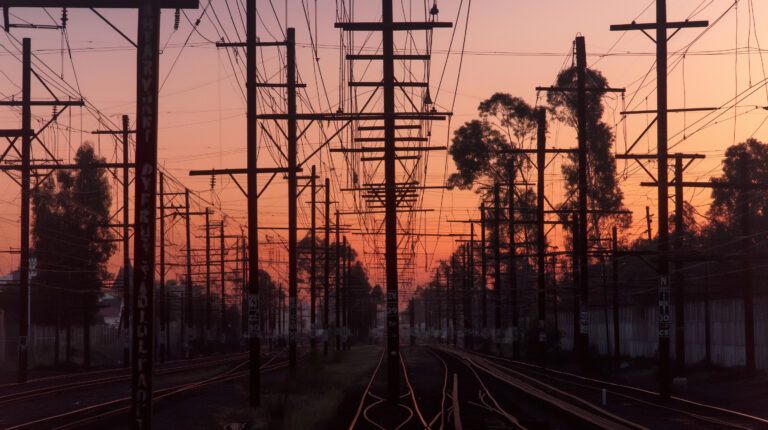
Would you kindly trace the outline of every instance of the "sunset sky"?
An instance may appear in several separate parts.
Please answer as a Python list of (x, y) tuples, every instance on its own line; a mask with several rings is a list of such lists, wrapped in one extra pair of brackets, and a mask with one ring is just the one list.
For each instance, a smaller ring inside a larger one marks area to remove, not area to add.
[[(626, 97), (608, 96), (605, 121), (615, 128), (617, 153), (622, 153), (654, 117), (639, 114), (623, 119), (620, 110), (655, 109), (655, 48), (653, 42), (640, 32), (620, 33), (608, 31), (611, 24), (655, 21), (655, 2), (643, 0), (437, 1), (440, 21), (452, 21), (457, 28), (435, 30), (429, 79), (431, 94), (440, 109), (454, 111), (453, 120), (433, 123), (430, 145), (447, 145), (454, 129), (477, 116), (477, 104), (495, 92), (508, 92), (533, 104), (545, 103), (545, 94), (536, 95), (535, 86), (550, 85), (560, 70), (571, 65), (573, 38), (579, 34), (586, 37), (589, 67), (600, 70), (614, 88), (626, 88)], [(201, 0), (202, 10), (184, 11), (178, 31), (173, 30), (174, 11), (164, 11), (162, 29), (159, 161), (164, 170), (228, 215), (228, 235), (245, 224), (245, 199), (230, 178), (218, 177), (213, 191), (208, 177), (188, 177), (188, 170), (245, 166), (245, 102), (243, 91), (244, 56), (214, 47), (217, 40), (238, 41), (244, 37), (244, 1)], [(763, 43), (768, 44), (764, 25), (768, 15), (767, 2), (747, 0), (669, 0), (669, 20), (710, 20), (711, 29), (684, 29), (669, 41), (669, 107), (719, 107), (715, 112), (670, 114), (669, 151), (707, 154), (686, 171), (686, 180), (706, 180), (719, 174), (724, 149), (750, 137), (768, 141), (768, 88)], [(16, 29), (0, 35), (0, 98), (20, 97), (20, 38), (31, 37), (36, 71), (43, 70), (60, 98), (80, 93), (97, 110), (74, 108), (44, 138), (56, 156), (68, 160), (82, 141), (92, 141), (107, 160), (118, 161), (114, 139), (89, 135), (99, 127), (98, 115), (117, 126), (123, 113), (135, 117), (135, 48), (89, 10), (70, 10), (66, 39), (61, 31)], [(262, 41), (281, 39), (283, 27), (296, 27), (300, 81), (306, 83), (300, 110), (335, 111), (339, 98), (339, 30), (333, 28), (340, 5), (353, 3), (355, 21), (378, 21), (381, 11), (377, 1), (259, 0), (259, 36)], [(413, 231), (433, 233), (464, 233), (469, 227), (445, 221), (478, 216), (479, 196), (471, 191), (427, 191), (419, 207), (435, 209), (414, 217)], [(649, 178), (638, 166), (619, 160), (618, 165), (626, 206), (634, 212), (633, 226), (622, 234), (629, 241), (645, 233), (645, 205), (656, 213), (656, 190), (638, 186)], [(19, 247), (19, 187), (4, 175), (0, 180), (0, 252)], [(406, 291), (429, 278), (439, 260), (448, 256), (456, 246), (452, 238), (423, 237), (415, 244), (416, 258), (415, 284), (402, 286)], [(321, 177), (331, 176), (333, 200), (339, 201), (341, 210), (353, 210), (353, 195), (337, 191), (350, 183), (351, 172), (340, 153), (331, 155), (325, 150), (306, 165), (317, 164)], [(287, 226), (286, 181), (279, 175), (259, 200), (261, 226)], [(433, 152), (428, 155), (425, 185), (442, 185), (455, 167), (446, 152)], [(46, 24), (60, 21), (61, 10), (11, 9), (11, 22)], [(259, 62), (260, 74), (273, 82), (280, 81), (282, 57), (275, 48), (263, 48)], [(395, 1), (395, 20), (422, 20), (433, 1)], [(102, 10), (103, 15), (135, 41), (136, 12), (129, 10)], [(550, 120), (549, 146), (563, 148), (576, 146), (574, 129)], [(546, 193), (554, 204), (563, 200), (559, 158), (547, 170)], [(287, 283), (284, 247), (271, 244), (270, 261), (262, 267)], [(367, 266), (383, 258), (373, 254), (374, 238), (348, 235)], [(324, 139), (321, 130), (314, 125), (299, 145), (300, 162)], [(702, 215), (708, 210), (709, 190), (688, 190), (686, 197)], [(4, 107), (0, 112), (0, 129), (20, 128), (20, 111)], [(274, 166), (274, 147), (260, 135), (260, 167)], [(356, 34), (353, 46), (369, 50), (378, 47), (379, 35)], [(655, 127), (632, 150), (637, 154), (655, 152)], [(0, 273), (5, 274), (18, 266), (18, 255), (1, 253)], [(300, 196), (299, 226), (309, 226), (308, 193)], [(50, 108), (35, 108), (33, 128), (50, 118)], [(287, 237), (286, 231), (263, 230), (262, 239), (276, 242)], [(358, 66), (355, 75), (376, 81), (379, 71)], [(370, 226), (372, 221), (346, 215), (341, 223)], [(33, 98), (48, 98), (45, 89), (35, 80)], [(178, 251), (183, 238), (181, 229), (169, 237)], [(372, 282), (384, 283), (383, 272), (370, 268)], [(417, 34), (413, 42), (419, 51), (425, 50), (424, 34)], [(550, 241), (561, 244), (563, 231), (553, 230)], [(413, 66), (414, 78), (423, 79), (423, 66)], [(33, 147), (36, 159), (45, 156), (39, 146)], [(115, 209), (122, 204), (115, 184)], [(200, 25), (194, 30), (191, 24), (201, 17)], [(315, 65), (314, 41), (319, 59)], [(406, 71), (398, 65), (398, 77)]]

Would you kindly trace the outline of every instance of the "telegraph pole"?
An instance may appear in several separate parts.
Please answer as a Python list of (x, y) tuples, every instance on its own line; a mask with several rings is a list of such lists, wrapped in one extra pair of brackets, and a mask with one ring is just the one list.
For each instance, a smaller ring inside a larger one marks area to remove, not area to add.
[(501, 265), (500, 234), (501, 236), (500, 225), (501, 210), (500, 203), (500, 188), (498, 183), (496, 183), (493, 190), (494, 194), (494, 262), (495, 266), (494, 271), (494, 292), (495, 300), (494, 304), (495, 322), (495, 338), (497, 349), (497, 353), (501, 355), (501, 341), (502, 337), (501, 330), (502, 325), (501, 320), (501, 303), (502, 299), (501, 292)]
[(257, 72), (256, 51), (257, 37), (256, 33), (257, 11), (257, 0), (246, 0), (246, 59), (247, 123), (247, 189), (248, 245), (247, 249), (248, 261), (248, 308), (249, 368), (249, 392), (250, 406), (254, 408), (260, 406), (260, 329), (259, 325), (260, 309), (258, 235), (258, 211), (257, 152), (257, 130), (256, 126), (257, 102), (257, 90), (256, 83)]
[(30, 285), (29, 286), (30, 254), (29, 240), (30, 236), (30, 172), (31, 144), (31, 44), (30, 38), (24, 38), (22, 42), (22, 126), (21, 183), (22, 187), (21, 194), (21, 229), (20, 236), (21, 240), (20, 251), (19, 283), (20, 287), (19, 292), (20, 303), (19, 310), (19, 334), (18, 349), (19, 353), (18, 366), (18, 380), (21, 384), (27, 381), (28, 354), (27, 339), (29, 327)]
[(335, 339), (336, 351), (340, 351), (340, 312), (341, 308), (340, 303), (340, 296), (341, 282), (340, 278), (341, 272), (340, 273), (341, 255), (340, 230), (340, 215), (338, 209), (336, 212), (336, 236), (335, 269)]
[(131, 166), (129, 164), (129, 134), (136, 132), (129, 129), (129, 119), (128, 115), (122, 115), (122, 130), (118, 131), (106, 130), (93, 131), (92, 134), (100, 135), (104, 134), (109, 135), (115, 135), (120, 134), (122, 139), (122, 153), (123, 167), (122, 188), (123, 192), (122, 196), (123, 204), (122, 210), (123, 220), (122, 242), (123, 248), (123, 306), (122, 329), (125, 333), (123, 355), (123, 367), (128, 368), (130, 361), (131, 305), (130, 292), (131, 288), (130, 263), (130, 228), (129, 215), (130, 211), (129, 192), (130, 188), (129, 183), (129, 174)]
[(164, 183), (164, 173), (159, 170), (159, 216), (160, 220), (159, 237), (159, 271), (160, 293), (160, 307), (159, 311), (160, 331), (160, 362), (164, 363), (167, 356), (167, 350), (170, 344), (169, 337), (167, 311), (167, 303), (165, 279), (165, 206)]
[(325, 225), (324, 252), (324, 315), (323, 319), (324, 337), (324, 356), (328, 357), (329, 317), (329, 300), (330, 278), (330, 178), (325, 178)]
[(509, 239), (509, 262), (508, 266), (510, 282), (510, 300), (512, 323), (512, 341), (513, 359), (519, 359), (519, 339), (520, 341), (517, 290), (516, 249), (517, 247), (516, 242), (515, 203), (515, 184), (514, 179), (510, 180), (509, 189), (508, 231)]
[(313, 165), (311, 171), (311, 224), (310, 237), (311, 239), (310, 248), (310, 319), (311, 333), (310, 338), (311, 348), (315, 350), (317, 341), (316, 336), (316, 298), (317, 294), (316, 289), (316, 166)]
[(344, 249), (343, 253), (344, 257), (344, 280), (342, 296), (343, 305), (342, 321), (343, 329), (342, 338), (343, 350), (349, 350), (349, 327), (348, 323), (349, 313), (349, 299), (350, 277), (350, 266), (351, 254), (346, 236), (344, 236)]
[(467, 281), (464, 287), (464, 348), (469, 350), (473, 349), (474, 341), (473, 337), (474, 333), (473, 328), (472, 301), (475, 286), (474, 265), (474, 223), (470, 223), (470, 240), (466, 254), (466, 273)]
[[(153, 345), (153, 318), (154, 254), (155, 223), (157, 142), (159, 61), (159, 28), (161, 7), (184, 8), (198, 8), (198, 0), (141, 0), (120, 4), (113, 1), (93, 0), (87, 6), (92, 8), (107, 7), (138, 7), (137, 70), (137, 119), (136, 172), (136, 213), (135, 257), (133, 309), (137, 311), (133, 323), (133, 363), (131, 408), (133, 417), (132, 427), (138, 429), (151, 428)], [(72, 5), (64, 0), (52, 1), (9, 0), (4, 3), (6, 13), (9, 7), (67, 7)], [(20, 364), (26, 365), (26, 352), (20, 354)], [(23, 278), (25, 266), (22, 261), (19, 278)], [(29, 288), (22, 279), (21, 292)], [(22, 334), (21, 341), (26, 342), (26, 333)], [(24, 133), (30, 137), (26, 127)], [(23, 117), (25, 109), (21, 108)], [(146, 215), (140, 219), (139, 214)], [(27, 316), (24, 310), (21, 315)]]
[(182, 324), (182, 335), (185, 354), (185, 358), (191, 358), (191, 338), (193, 330), (192, 319), (192, 278), (191, 247), (191, 228), (190, 230), (191, 219), (189, 195), (189, 190), (185, 188), (185, 218), (186, 222), (185, 226), (186, 244), (186, 279), (185, 292), (184, 296), (185, 300), (184, 324)]
[[(20, 106), (22, 115), (22, 130), (3, 130), (3, 134), (7, 137), (17, 139), (21, 136), (21, 162), (19, 166), (3, 168), (18, 168), (21, 172), (21, 212), (19, 280), (19, 323), (17, 377), (19, 383), (27, 382), (28, 353), (27, 339), (29, 330), (30, 278), (30, 249), (29, 245), (30, 227), (31, 170), (35, 168), (31, 164), (31, 149), (32, 139), (37, 137), (46, 126), (36, 132), (31, 129), (32, 118), (31, 79), (33, 73), (31, 63), (31, 42), (30, 38), (23, 38), (22, 43), (22, 101), (0, 101), (0, 106)], [(35, 101), (34, 106), (61, 106), (65, 108), (71, 106), (82, 106), (84, 101), (56, 101)]]
[(557, 256), (552, 254), (551, 258), (552, 276), (551, 274), (552, 284), (552, 294), (553, 312), (554, 332), (559, 335), (559, 322), (558, 303), (557, 280)]
[(288, 293), (289, 299), (289, 315), (288, 319), (289, 343), (289, 367), (294, 370), (296, 366), (297, 304), (298, 295), (297, 290), (297, 139), (297, 129), (296, 76), (295, 33), (294, 28), (288, 28), (286, 43), (287, 93), (288, 115), (287, 123), (288, 151), (287, 156), (288, 160), (289, 234), (289, 289)]
[(612, 245), (613, 253), (612, 257), (613, 297), (613, 331), (614, 343), (613, 364), (615, 373), (620, 367), (620, 335), (619, 312), (619, 272), (618, 249), (618, 242), (617, 227), (613, 225), (612, 234)]
[(480, 282), (481, 290), (481, 316), (483, 348), (485, 348), (485, 343), (487, 339), (487, 271), (486, 250), (487, 246), (486, 239), (486, 209), (484, 201), (480, 207), (480, 211), (481, 219), (480, 223), (481, 229), (481, 278)]
[(585, 41), (583, 37), (576, 37), (577, 74), (578, 160), (578, 207), (579, 217), (578, 232), (579, 238), (577, 252), (579, 259), (579, 288), (580, 292), (579, 309), (579, 330), (578, 341), (581, 366), (582, 373), (587, 373), (589, 365), (589, 303), (588, 299), (589, 291), (589, 275), (588, 271), (589, 265), (587, 253), (588, 246), (587, 213), (587, 150), (586, 109), (586, 56)]
[(226, 302), (225, 279), (225, 221), (222, 216), (220, 227), (220, 283), (221, 281), (220, 290), (220, 333), (221, 337), (220, 339), (221, 343), (225, 343), (226, 339)]
[[(536, 113), (537, 121), (537, 230), (537, 270), (538, 306), (538, 356), (540, 364), (546, 365), (547, 359), (546, 309), (546, 288), (545, 255), (546, 251), (544, 223), (544, 175), (546, 160), (546, 112), (544, 108), (539, 108)], [(581, 186), (581, 175), (583, 163), (580, 157), (579, 162), (579, 177)], [(579, 154), (583, 152), (580, 147)], [(580, 196), (586, 194), (580, 192)]]
[(127, 367), (130, 360), (130, 348), (127, 341), (130, 331), (130, 284), (129, 268), (130, 264), (129, 215), (129, 169), (128, 165), (129, 161), (128, 147), (129, 119), (127, 115), (122, 115), (122, 130), (123, 162), (125, 165), (123, 169), (123, 261), (124, 277), (123, 282), (125, 318), (123, 322), (123, 328), (126, 334), (123, 355), (123, 367)]
[(670, 301), (669, 268), (668, 193), (668, 148), (667, 105), (668, 39), (667, 30), (708, 26), (708, 21), (667, 22), (666, 0), (656, 0), (656, 22), (647, 24), (635, 23), (624, 25), (613, 25), (609, 28), (614, 31), (641, 30), (656, 30), (655, 42), (656, 46), (657, 94), (657, 172), (658, 194), (658, 268), (659, 280), (658, 299), (659, 313), (658, 317), (659, 361), (659, 390), (662, 397), (668, 397), (670, 390), (670, 322), (669, 313)]
[(582, 35), (575, 38), (577, 82), (576, 88), (548, 87), (540, 87), (536, 90), (568, 92), (576, 92), (578, 146), (576, 151), (578, 159), (578, 191), (577, 203), (578, 223), (574, 231), (575, 253), (575, 260), (574, 272), (578, 272), (578, 296), (574, 318), (578, 318), (578, 326), (574, 336), (574, 349), (577, 353), (582, 373), (587, 373), (589, 368), (589, 310), (588, 306), (589, 284), (588, 232), (587, 203), (588, 186), (587, 181), (587, 156), (588, 146), (587, 137), (586, 98), (587, 92), (624, 92), (624, 89), (603, 88), (587, 87), (587, 73), (585, 39)]
[(205, 212), (205, 252), (206, 284), (206, 295), (205, 338), (206, 345), (209, 341), (209, 337), (211, 325), (212, 309), (211, 282), (211, 246), (210, 223), (210, 208), (206, 207)]
[[(384, 138), (383, 158), (385, 181), (384, 185), (386, 282), (387, 334), (387, 399), (394, 404), (399, 398), (400, 365), (399, 348), (398, 274), (397, 253), (398, 249), (397, 230), (397, 208), (399, 199), (396, 180), (396, 119), (408, 119), (408, 116), (398, 116), (395, 107), (395, 91), (397, 87), (412, 86), (429, 86), (425, 83), (397, 82), (395, 78), (394, 65), (395, 60), (420, 59), (430, 59), (426, 56), (394, 55), (394, 31), (405, 31), (430, 30), (442, 27), (450, 27), (451, 23), (435, 22), (393, 22), (393, 0), (382, 0), (382, 23), (369, 22), (355, 23), (351, 22), (337, 23), (336, 27), (348, 31), (381, 31), (382, 55), (367, 55), (347, 56), (351, 59), (382, 60), (382, 80), (377, 82), (354, 82), (358, 86), (380, 87), (383, 95), (383, 115), (377, 116), (383, 123)], [(429, 119), (435, 116), (422, 112), (416, 112), (408, 115), (414, 119)]]
[[(682, 376), (685, 370), (685, 302), (684, 281), (683, 268), (684, 264), (679, 258), (675, 261), (674, 270), (675, 320), (675, 332), (676, 336), (675, 349), (675, 369), (678, 376)], [(675, 187), (675, 218), (674, 249), (678, 254), (678, 258), (683, 246), (683, 237), (685, 228), (684, 224), (683, 175), (683, 161), (682, 157), (675, 157), (675, 175), (674, 179)]]

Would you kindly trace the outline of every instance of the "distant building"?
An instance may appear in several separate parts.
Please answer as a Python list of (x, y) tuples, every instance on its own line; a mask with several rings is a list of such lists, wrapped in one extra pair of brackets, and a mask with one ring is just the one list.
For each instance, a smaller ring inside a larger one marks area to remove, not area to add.
[[(99, 312), (98, 316), (103, 320), (106, 325), (116, 327), (120, 324), (124, 307), (124, 269), (120, 268), (112, 283), (103, 290), (99, 302)], [(133, 269), (131, 265), (128, 268), (129, 282), (129, 286), (132, 286), (133, 276)]]

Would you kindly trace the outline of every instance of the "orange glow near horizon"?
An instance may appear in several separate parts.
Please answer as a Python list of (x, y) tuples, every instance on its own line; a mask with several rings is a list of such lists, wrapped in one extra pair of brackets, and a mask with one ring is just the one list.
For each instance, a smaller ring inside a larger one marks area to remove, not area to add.
[[(454, 21), (458, 28), (435, 30), (430, 78), (430, 92), (439, 109), (455, 112), (451, 121), (433, 123), (430, 145), (447, 145), (454, 129), (477, 116), (477, 104), (497, 92), (507, 92), (535, 105), (546, 100), (534, 87), (551, 84), (560, 69), (570, 66), (573, 36), (585, 35), (589, 66), (601, 71), (612, 87), (627, 87), (626, 97), (607, 96), (605, 121), (615, 129), (617, 153), (622, 153), (654, 117), (642, 114), (621, 119), (621, 110), (655, 109), (654, 44), (641, 33), (610, 33), (609, 24), (654, 21), (653, 2), (631, 0), (522, 2), (497, 1), (454, 2), (438, 1), (441, 21)], [(188, 177), (188, 170), (245, 166), (245, 105), (243, 85), (244, 55), (230, 55), (212, 44), (224, 37), (233, 42), (245, 37), (236, 2), (231, 2), (231, 17), (223, 0), (213, 0), (196, 31), (191, 27), (202, 11), (186, 11), (179, 29), (173, 32), (173, 12), (164, 12), (162, 32), (159, 163), (164, 170), (227, 215), (228, 234), (238, 234), (245, 223), (245, 199), (229, 177), (218, 177), (212, 191), (209, 177)], [(683, 30), (670, 41), (669, 108), (719, 107), (714, 113), (670, 114), (670, 152), (704, 153), (706, 157), (686, 170), (686, 180), (705, 180), (720, 174), (720, 163), (727, 147), (751, 137), (767, 141), (768, 91), (761, 39), (768, 36), (753, 25), (768, 18), (768, 5), (763, 1), (732, 7), (733, 0), (715, 0), (699, 11), (691, 2), (669, 2), (669, 20), (708, 19), (713, 25), (710, 30)], [(135, 115), (135, 50), (89, 10), (69, 11), (68, 42), (59, 31), (14, 29), (10, 35), (0, 34), (0, 98), (20, 97), (19, 39), (31, 36), (33, 51), (41, 61), (34, 67), (57, 84), (51, 88), (60, 98), (80, 92), (98, 110), (72, 109), (42, 138), (57, 157), (68, 161), (82, 141), (91, 141), (108, 161), (119, 161), (120, 149), (112, 138), (92, 136), (89, 131), (99, 129), (99, 115), (117, 128), (122, 114)], [(332, 27), (338, 13), (330, 2), (319, 1), (316, 30), (314, 4), (305, 14), (300, 0), (287, 0), (288, 25), (297, 27), (299, 79), (307, 85), (299, 109), (335, 112), (339, 98), (339, 32)], [(468, 226), (446, 223), (447, 219), (478, 218), (479, 195), (469, 190), (425, 191), (420, 207), (435, 210), (414, 216), (413, 230), (425, 233), (468, 233)], [(649, 178), (635, 165), (621, 160), (617, 164), (627, 207), (634, 212), (633, 225), (621, 235), (631, 241), (645, 233), (645, 205), (655, 214), (656, 190), (638, 186)], [(323, 151), (306, 165), (317, 164), (321, 177), (331, 177), (332, 198), (343, 212), (355, 208), (354, 195), (337, 191), (354, 183), (344, 155)], [(430, 278), (440, 260), (447, 258), (456, 247), (453, 238), (424, 237), (415, 243), (417, 259), (413, 282), (402, 286), (405, 295)], [(5, 244), (0, 251), (18, 247), (19, 187), (5, 175), (0, 181), (0, 240)], [(287, 227), (286, 181), (277, 176), (260, 200), (260, 226)], [(261, 234), (264, 247), (262, 268), (285, 285), (286, 231), (264, 229)], [(442, 185), (455, 168), (446, 151), (427, 154), (427, 168), (420, 167), (426, 185)], [(287, 19), (279, 6), (275, 16), (267, 1), (259, 1), (261, 41), (279, 39)], [(350, 234), (349, 240), (359, 253), (373, 283), (384, 284), (383, 271), (372, 268), (381, 257), (371, 253), (374, 238)], [(547, 169), (546, 196), (555, 204), (564, 200), (560, 158)], [(551, 119), (547, 145), (564, 148), (576, 146), (574, 130)], [(323, 123), (323, 132), (315, 124), (298, 147), (301, 162), (335, 129)], [(275, 48), (264, 48), (258, 67), (269, 81), (280, 81), (280, 58)], [(61, 12), (13, 9), (10, 20), (49, 24)], [(131, 38), (135, 35), (135, 11), (103, 11), (104, 15)], [(422, 2), (396, 2), (396, 19), (424, 20)], [(270, 141), (260, 137), (260, 167), (274, 166), (279, 154)], [(701, 215), (707, 213), (710, 192), (696, 188), (685, 196)], [(377, 20), (381, 13), (376, 1), (357, 6), (353, 16), (357, 21)], [(1, 129), (18, 128), (20, 115), (15, 109), (0, 109)], [(635, 146), (634, 153), (655, 153), (654, 128)], [(423, 79), (423, 65), (409, 69), (398, 65), (395, 73), (403, 79)], [(0, 274), (8, 273), (18, 265), (18, 255), (0, 253)], [(309, 198), (307, 193), (300, 195), (299, 226), (309, 226)], [(183, 243), (183, 222), (173, 218), (174, 227), (168, 239), (177, 248)], [(373, 226), (373, 220), (346, 215), (341, 224)], [(34, 129), (51, 117), (49, 108), (35, 109)], [(377, 48), (377, 36), (366, 43), (364, 34), (357, 34), (355, 47)], [(564, 232), (556, 228), (548, 240), (563, 248)], [(45, 89), (34, 80), (33, 98), (49, 98)], [(398, 47), (424, 49), (423, 37)], [(379, 70), (354, 69), (370, 81)], [(114, 185), (114, 209), (122, 205), (119, 188)], [(116, 273), (122, 261), (118, 254), (111, 267)], [(199, 236), (201, 219), (196, 219), (194, 232)], [(34, 146), (36, 156), (44, 156), (39, 146)], [(269, 179), (268, 175), (258, 178), (261, 185)], [(466, 48), (460, 56), (466, 30)]]

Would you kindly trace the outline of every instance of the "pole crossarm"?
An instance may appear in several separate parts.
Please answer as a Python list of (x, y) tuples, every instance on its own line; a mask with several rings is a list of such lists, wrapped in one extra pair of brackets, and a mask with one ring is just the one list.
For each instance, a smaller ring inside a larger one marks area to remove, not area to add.
[[(406, 192), (418, 190), (441, 189), (439, 190), (445, 189), (450, 190), (454, 187), (446, 186), (405, 186), (396, 189), (396, 192)], [(383, 195), (385, 191), (384, 187), (383, 186), (379, 187), (366, 187), (344, 188), (340, 189), (340, 191), (347, 192), (359, 191), (375, 193), (376, 194)]]
[[(419, 137), (404, 136), (400, 137), (395, 137), (394, 140), (396, 142), (410, 141), (411, 142), (427, 142), (429, 139), (426, 137)], [(360, 138), (355, 138), (354, 141), (357, 142), (384, 142), (386, 138), (380, 137), (362, 137)]]
[[(83, 8), (118, 9), (137, 8), (144, 2), (137, 0), (1, 0), (0, 6), (7, 8), (13, 7), (20, 8)], [(159, 7), (166, 9), (195, 9), (199, 8), (199, 0), (158, 0)]]
[[(45, 100), (33, 100), (29, 102), (29, 106), (79, 106), (77, 107), (85, 106), (84, 100), (53, 100), (49, 101)], [(0, 101), (0, 106), (22, 106), (23, 101), (9, 100)]]
[(34, 130), (27, 130), (26, 133), (22, 130), (12, 129), (3, 129), (1, 130), (0, 131), (0, 138), (4, 137), (9, 138), (14, 138), (21, 137), (26, 134), (30, 135), (34, 135)]
[[(331, 148), (329, 152), (352, 153), (379, 152), (384, 152), (386, 148), (380, 147), (373, 147), (351, 148), (343, 148)], [(430, 151), (445, 150), (448, 148), (444, 146), (439, 146), (435, 147), (429, 146), (426, 147), (422, 146), (417, 147), (397, 147), (393, 150), (400, 152), (409, 151)]]
[[(694, 188), (706, 188), (729, 189), (754, 190), (768, 190), (768, 184), (760, 183), (741, 183), (708, 181), (698, 182), (688, 182), (684, 181), (679, 184), (683, 187)], [(640, 186), (649, 187), (657, 187), (660, 185), (656, 182), (641, 182)], [(678, 185), (675, 181), (670, 181), (667, 186), (672, 187)]]
[[(340, 215), (356, 215), (377, 214), (384, 214), (387, 212), (384, 210), (380, 210), (370, 211), (360, 210), (358, 211), (353, 211), (339, 212)], [(401, 210), (399, 209), (395, 212), (400, 213), (427, 212), (432, 212), (435, 210), (430, 208), (424, 209), (403, 209)]]
[[(223, 175), (245, 174), (249, 173), (247, 168), (232, 168), (230, 169), (222, 169), (200, 170), (191, 170), (189, 173), (190, 176), (200, 176)], [(288, 168), (276, 167), (278, 168), (257, 168), (256, 171), (257, 174), (269, 173), (273, 174), (278, 173), (285, 173), (290, 172)], [(303, 168), (297, 168), (296, 171), (301, 172)]]
[[(536, 91), (566, 92), (575, 92), (579, 91), (578, 88), (560, 87), (551, 86), (547, 87), (536, 87)], [(587, 87), (584, 89), (588, 92), (604, 92), (623, 93), (627, 90), (623, 88), (609, 88), (591, 87)]]
[[(417, 160), (421, 158), (420, 156), (416, 155), (412, 155), (410, 156), (397, 156), (396, 155), (395, 160)], [(381, 161), (385, 160), (385, 156), (380, 156), (378, 157), (362, 157), (361, 156), (360, 161)]]
[(345, 31), (383, 31), (387, 30), (398, 31), (408, 31), (431, 30), (437, 28), (452, 28), (452, 22), (394, 22), (390, 23), (376, 22), (338, 22), (334, 24), (334, 28), (339, 28)]
[[(535, 154), (539, 151), (535, 149), (503, 149), (499, 151), (499, 153), (510, 154)], [(543, 151), (545, 153), (555, 154), (564, 153), (577, 153), (579, 149), (573, 148), (550, 148)], [(523, 185), (528, 185), (527, 183)]]
[(643, 23), (619, 24), (610, 26), (610, 31), (652, 30), (656, 30), (660, 27), (670, 29), (693, 28), (698, 28), (707, 27), (710, 23), (707, 21), (678, 21), (676, 22), (668, 22), (661, 26), (657, 23)]
[[(396, 120), (445, 120), (448, 116), (452, 116), (453, 112), (415, 112), (411, 113), (394, 113), (390, 115), (383, 113), (299, 113), (295, 115), (297, 120), (332, 121), (377, 120), (384, 120), (391, 116)], [(271, 120), (286, 120), (291, 118), (288, 114), (276, 113), (271, 114), (262, 114), (256, 115), (256, 119)]]
[[(714, 111), (720, 109), (716, 107), (701, 107), (699, 108), (686, 108), (668, 109), (667, 112), (670, 113), (694, 112), (707, 111)], [(619, 115), (647, 114), (655, 114), (659, 112), (656, 110), (638, 110), (636, 111), (621, 111)]]
[[(427, 54), (397, 54), (392, 56), (394, 60), (415, 61), (427, 61), (431, 59), (431, 55)], [(383, 60), (383, 56), (374, 54), (348, 54), (344, 57), (348, 60), (364, 60), (368, 61)]]
[[(617, 154), (614, 159), (624, 159), (647, 160), (658, 160), (661, 156), (657, 154), (640, 154), (636, 155), (632, 154)], [(697, 159), (703, 159), (707, 157), (703, 154), (698, 154), (678, 153), (675, 154), (669, 154), (665, 157), (668, 158)]]
[[(30, 165), (28, 168), (32, 170), (41, 170), (45, 169), (56, 170), (71, 170), (93, 168), (135, 168), (135, 164), (131, 163), (95, 163), (84, 165), (70, 164), (53, 164), (49, 165), (45, 164), (39, 165)], [(21, 165), (0, 165), (0, 171), (13, 170), (21, 170), (25, 167)]]

